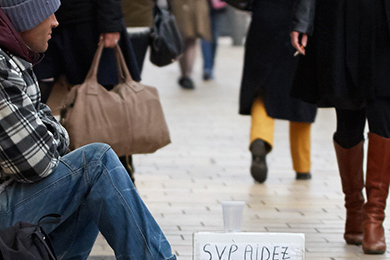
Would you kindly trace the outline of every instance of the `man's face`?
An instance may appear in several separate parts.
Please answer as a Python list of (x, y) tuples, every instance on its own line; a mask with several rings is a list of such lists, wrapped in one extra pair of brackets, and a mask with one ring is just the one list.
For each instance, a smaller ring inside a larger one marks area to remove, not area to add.
[(46, 51), (48, 47), (48, 42), (51, 37), (52, 29), (58, 26), (58, 22), (54, 14), (50, 16), (45, 20), (34, 28), (24, 32), (21, 32), (21, 36), (27, 45), (30, 49), (36, 52), (42, 53)]

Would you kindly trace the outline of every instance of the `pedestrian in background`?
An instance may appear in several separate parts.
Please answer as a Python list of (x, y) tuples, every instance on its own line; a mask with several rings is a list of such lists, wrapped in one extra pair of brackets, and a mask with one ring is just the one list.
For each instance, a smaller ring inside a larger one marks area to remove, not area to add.
[(168, 3), (170, 4), (173, 14), (175, 15), (176, 21), (181, 31), (185, 45), (185, 51), (179, 59), (179, 61), (181, 76), (178, 81), (180, 86), (185, 89), (194, 89), (195, 86), (191, 77), (196, 55), (196, 44), (198, 38), (204, 38), (210, 41), (211, 40), (210, 29), (210, 24), (208, 0), (169, 0)]
[[(346, 217), (344, 237), (347, 244), (363, 245), (364, 254), (383, 254), (386, 250), (385, 237), (383, 223), (385, 216), (384, 212), (388, 195), (390, 179), (390, 90), (388, 86), (390, 79), (390, 2), (382, 0), (363, 0), (359, 1), (337, 0), (298, 0), (291, 35), (292, 45), (302, 54), (293, 87), (293, 95), (322, 107), (336, 107), (337, 128), (333, 138), (342, 186), (345, 197)], [(363, 146), (366, 119), (369, 126), (366, 181), (364, 185), (363, 166), (364, 151)], [(367, 202), (365, 202), (362, 192), (365, 185)]]
[[(55, 13), (60, 24), (59, 28), (53, 32), (49, 47), (45, 54), (44, 58), (34, 69), (38, 79), (40, 88), (42, 92), (42, 102), (46, 103), (55, 82), (61, 75), (65, 75), (68, 82), (72, 85), (81, 84), (84, 80), (89, 70), (98, 45), (98, 41), (103, 41), (105, 47), (99, 64), (98, 78), (98, 82), (109, 90), (118, 83), (118, 75), (114, 50), (112, 49), (117, 43), (121, 48), (131, 74), (134, 80), (139, 81), (140, 77), (134, 52), (124, 24), (121, 3), (121, 1), (111, 0), (63, 0), (60, 9)], [(131, 157), (121, 156), (120, 159), (134, 181)]]
[(293, 0), (254, 0), (252, 18), (246, 40), (244, 66), (240, 94), (239, 113), (243, 115), (251, 115), (250, 148), (252, 155), (252, 161), (250, 169), (251, 174), (256, 181), (262, 183), (266, 180), (268, 169), (266, 161), (266, 156), (272, 149), (274, 141), (274, 119), (281, 119), (290, 121), (290, 145), (293, 167), (296, 174), (296, 179), (311, 179), (311, 123), (315, 120), (316, 112), (316, 106), (291, 97), (290, 92), (298, 58), (294, 56), (294, 50), (290, 43), (289, 35), (294, 2)]
[(100, 0), (96, 1), (90, 0), (64, 0), (56, 15), (58, 20), (61, 25), (52, 35), (51, 43), (42, 62), (34, 68), (43, 92), (42, 101), (46, 102), (55, 79), (64, 73), (69, 83), (73, 85), (82, 83), (89, 69), (98, 44), (99, 40), (103, 39), (105, 46), (110, 48), (105, 49), (103, 53), (98, 76), (100, 83), (105, 86), (112, 86), (118, 83), (118, 79), (116, 69), (116, 60), (113, 48), (118, 42), (123, 52), (132, 76), (135, 80), (140, 80), (138, 68), (136, 63), (132, 46), (126, 33), (120, 1), (110, 0)]
[(221, 20), (226, 13), (227, 9), (227, 3), (221, 0), (209, 0), (211, 37), (211, 41), (210, 41), (202, 37), (201, 43), (203, 62), (203, 80), (209, 80), (214, 78), (214, 71), (215, 59), (217, 52), (218, 44), (218, 40), (220, 35), (221, 25)]

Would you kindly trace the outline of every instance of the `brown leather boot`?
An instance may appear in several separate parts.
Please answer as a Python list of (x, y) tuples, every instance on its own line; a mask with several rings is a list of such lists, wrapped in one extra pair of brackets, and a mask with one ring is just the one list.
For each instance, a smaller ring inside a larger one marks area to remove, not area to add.
[(385, 216), (384, 212), (389, 189), (390, 177), (390, 138), (385, 138), (373, 133), (369, 133), (369, 139), (367, 161), (366, 189), (367, 201), (364, 206), (364, 217), (363, 230), (364, 234), (363, 239), (363, 250), (365, 254), (382, 254), (386, 252), (386, 247), (383, 223)]
[(351, 244), (358, 245), (362, 244), (363, 236), (363, 210), (364, 198), (362, 192), (364, 186), (363, 171), (363, 141), (351, 148), (344, 148), (342, 147), (334, 141), (334, 145), (336, 153), (341, 180), (343, 193), (345, 194), (345, 199), (346, 217), (344, 237), (347, 244)]

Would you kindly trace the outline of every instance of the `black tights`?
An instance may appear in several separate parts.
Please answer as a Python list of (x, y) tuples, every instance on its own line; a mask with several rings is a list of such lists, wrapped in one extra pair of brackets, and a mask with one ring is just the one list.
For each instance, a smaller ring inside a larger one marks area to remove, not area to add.
[(345, 148), (350, 148), (354, 146), (364, 139), (364, 131), (366, 120), (368, 121), (369, 131), (385, 138), (390, 138), (390, 99), (386, 98), (380, 98), (382, 99), (377, 99), (373, 102), (369, 103), (366, 107), (358, 110), (352, 110), (336, 109), (337, 127), (336, 132), (334, 135), (334, 140), (341, 146)]

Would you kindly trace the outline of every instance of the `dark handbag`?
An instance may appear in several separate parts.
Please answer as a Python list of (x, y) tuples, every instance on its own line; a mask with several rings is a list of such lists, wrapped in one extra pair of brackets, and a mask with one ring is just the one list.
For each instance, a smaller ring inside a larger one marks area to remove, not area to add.
[(45, 217), (52, 217), (56, 218), (56, 223), (60, 223), (60, 216), (56, 214), (51, 215), (48, 215), (41, 218), (36, 225), (23, 222), (17, 222), (14, 226), (0, 230), (0, 260), (56, 260), (57, 258), (49, 238), (40, 225)]
[(85, 80), (82, 84), (74, 86), (66, 98), (65, 105), (61, 113), (61, 123), (67, 129), (70, 139), (70, 149), (75, 149), (87, 144), (95, 142), (108, 143), (119, 156), (132, 154), (153, 153), (158, 149), (170, 143), (170, 136), (160, 101), (157, 89), (153, 87), (142, 84), (133, 80), (129, 72), (119, 46), (115, 46), (119, 77), (119, 84), (109, 91), (97, 82), (97, 71), (104, 44), (99, 44), (89, 72)]
[(178, 27), (176, 23), (175, 17), (167, 10), (160, 8), (155, 2), (154, 11), (154, 25), (151, 34), (151, 44), (150, 61), (155, 65), (160, 67), (168, 65), (175, 61), (184, 51), (184, 42)]
[(233, 7), (234, 7), (240, 10), (247, 11), (252, 11), (252, 7), (254, 0), (224, 0), (225, 2)]

